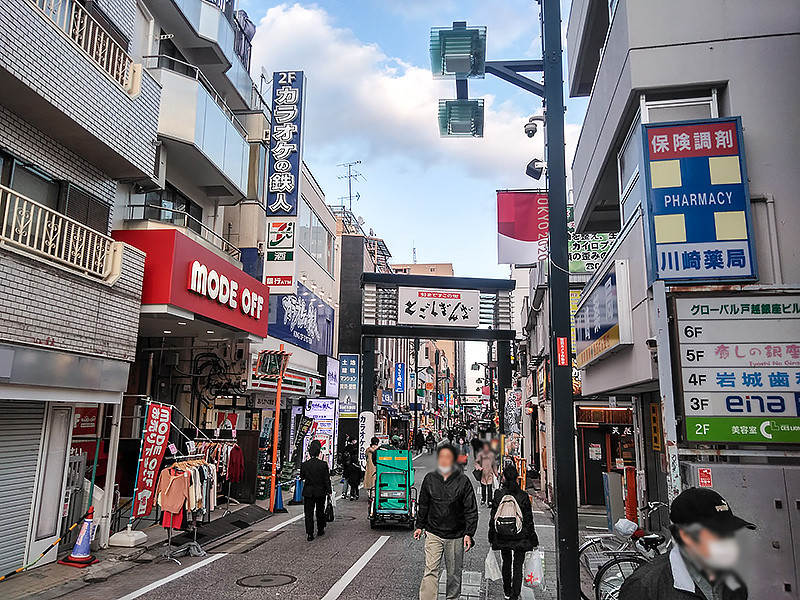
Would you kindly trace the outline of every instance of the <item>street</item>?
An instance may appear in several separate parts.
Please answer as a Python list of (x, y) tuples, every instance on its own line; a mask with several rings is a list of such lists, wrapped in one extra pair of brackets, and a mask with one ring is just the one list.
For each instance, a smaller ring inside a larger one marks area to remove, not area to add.
[[(235, 598), (261, 598), (268, 597), (316, 600), (384, 600), (388, 598), (412, 599), (417, 597), (423, 566), (422, 541), (413, 541), (412, 532), (405, 527), (389, 526), (371, 530), (367, 516), (366, 493), (362, 490), (360, 501), (338, 501), (335, 521), (326, 528), (326, 535), (311, 542), (306, 541), (301, 506), (288, 506), (289, 513), (272, 516), (207, 550), (207, 557), (180, 557), (181, 567), (169, 561), (154, 560), (161, 550), (154, 549), (136, 559), (136, 566), (106, 580), (88, 584), (66, 594), (56, 588), (32, 597), (38, 600), (61, 598), (68, 600), (134, 600), (166, 600), (201, 597), (208, 600)], [(479, 506), (480, 521), (475, 547), (465, 555), (464, 570), (482, 576), (487, 551), (488, 507)], [(549, 574), (554, 574), (553, 524), (541, 510), (534, 514)], [(436, 464), (433, 457), (426, 453), (415, 459), (417, 488), (424, 476)], [(488, 584), (488, 599), (503, 599), (501, 582), (483, 582), (480, 596), (462, 596), (470, 599), (484, 596)], [(549, 590), (537, 595), (537, 600), (555, 598), (553, 578)], [(467, 575), (463, 591), (467, 591)]]

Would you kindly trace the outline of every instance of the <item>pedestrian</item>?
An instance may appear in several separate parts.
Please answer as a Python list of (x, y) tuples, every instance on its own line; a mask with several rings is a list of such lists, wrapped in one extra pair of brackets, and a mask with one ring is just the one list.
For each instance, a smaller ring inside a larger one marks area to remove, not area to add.
[(429, 430), (426, 440), (428, 451), (432, 455), (434, 451), (436, 446), (436, 441), (433, 432)]
[(363, 472), (357, 458), (350, 462), (343, 473), (348, 483), (349, 491), (349, 499), (352, 501), (359, 499), (359, 489), (363, 473)]
[(747, 588), (734, 570), (737, 564), (739, 553), (739, 545), (735, 535), (742, 529), (756, 529), (755, 525), (734, 515), (727, 502), (716, 492), (709, 488), (689, 488), (676, 497), (671, 506), (670, 514), (672, 535), (676, 543), (669, 553), (656, 557), (652, 562), (637, 569), (624, 583), (620, 591), (619, 600), (673, 600), (705, 598), (711, 600), (748, 600)]
[(341, 481), (342, 487), (342, 491), (341, 498), (348, 498), (349, 488), (348, 480), (344, 474), (348, 471), (348, 466), (352, 463), (353, 457), (350, 451), (350, 437), (347, 435), (344, 447), (341, 453), (341, 457), (342, 477)]
[(425, 446), (426, 442), (424, 433), (420, 429), (415, 433), (414, 440), (415, 452), (418, 454), (422, 452)]
[(375, 485), (377, 458), (376, 452), (379, 446), (379, 439), (376, 437), (372, 437), (370, 441), (370, 445), (366, 450), (366, 466), (364, 480), (364, 486), (365, 490), (371, 490)]
[(456, 466), (458, 451), (451, 444), (445, 444), (437, 450), (437, 470), (427, 474), (422, 483), (419, 495), (417, 519), (418, 527), (414, 533), (414, 539), (419, 540), (425, 533), (425, 568), (420, 587), (419, 600), (437, 600), (441, 564), (443, 558), (447, 575), (446, 600), (456, 600), (460, 599), (464, 552), (473, 547), (478, 521), (478, 509), (474, 490), (471, 482)]
[(494, 482), (497, 475), (497, 463), (495, 454), (488, 443), (484, 443), (482, 449), (478, 454), (474, 461), (474, 465), (477, 470), (481, 471), (481, 504), (485, 504), (492, 500)]
[(332, 489), (328, 462), (319, 459), (321, 451), (321, 444), (319, 440), (313, 440), (310, 444), (308, 450), (310, 458), (301, 464), (300, 477), (304, 482), (303, 489), (303, 496), (306, 532), (308, 541), (314, 540), (314, 513), (316, 509), (317, 534), (320, 536), (324, 535), (327, 522), (325, 517), (326, 499), (332, 493)]
[(514, 464), (508, 464), (503, 470), (504, 485), (495, 492), (489, 522), (489, 541), (493, 550), (501, 551), (503, 583), (505, 597), (511, 600), (519, 600), (522, 586), (523, 571), (526, 553), (539, 546), (539, 542), (534, 523), (530, 496), (520, 488), (518, 481), (519, 474)]
[(482, 447), (484, 442), (480, 438), (479, 436), (475, 435), (471, 441), (471, 445), (473, 452), (473, 460), (476, 459)]

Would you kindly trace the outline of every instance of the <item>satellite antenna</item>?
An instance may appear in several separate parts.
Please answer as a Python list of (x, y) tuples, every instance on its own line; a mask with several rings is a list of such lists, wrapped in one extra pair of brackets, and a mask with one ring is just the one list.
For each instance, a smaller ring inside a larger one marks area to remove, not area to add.
[[(347, 168), (347, 174), (338, 177), (338, 179), (348, 179), (348, 196), (342, 199), (347, 199), (349, 203), (349, 209), (352, 213), (352, 204), (354, 197), (352, 186), (353, 181), (360, 178), (366, 182), (366, 178), (359, 172), (352, 167), (354, 167), (362, 162), (360, 160), (340, 164), (336, 166)], [(356, 193), (355, 197), (356, 201), (360, 199), (360, 194)]]

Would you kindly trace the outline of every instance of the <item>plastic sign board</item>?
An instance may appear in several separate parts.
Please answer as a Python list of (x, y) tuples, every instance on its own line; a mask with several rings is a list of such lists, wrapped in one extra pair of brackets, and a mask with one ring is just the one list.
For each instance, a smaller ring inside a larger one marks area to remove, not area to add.
[(648, 198), (646, 205), (650, 257), (649, 268), (651, 279), (678, 281), (752, 280), (757, 278), (748, 186), (740, 117), (695, 121), (649, 124), (643, 124), (644, 170)]
[(334, 309), (306, 287), (298, 282), (296, 294), (273, 294), (269, 307), (269, 324), (271, 336), (283, 340), (320, 355), (330, 355), (333, 349), (333, 340), (332, 329), (334, 321)]
[(549, 227), (549, 206), (547, 193), (527, 190), (499, 190), (497, 194), (498, 240), (498, 264), (530, 265), (547, 259)]
[(574, 221), (574, 206), (569, 205), (567, 215), (568, 239), (569, 273), (593, 273), (600, 267), (605, 257), (612, 247), (617, 236), (616, 233), (576, 233)]
[(677, 336), (680, 364), (679, 380), (687, 426), (686, 440), (700, 442), (800, 443), (800, 295), (774, 295), (765, 295), (714, 297), (678, 297), (675, 301)]
[(366, 467), (367, 456), (366, 451), (370, 444), (371, 439), (375, 434), (375, 412), (365, 411), (359, 414), (359, 462), (362, 468)]
[(610, 352), (617, 351), (619, 346), (633, 344), (632, 331), (630, 298), (628, 272), (628, 263), (624, 260), (615, 260), (602, 276), (595, 276), (582, 294), (580, 304), (575, 315), (576, 339), (576, 368), (583, 368)]
[(360, 355), (356, 354), (339, 354), (340, 371), (339, 382), (339, 416), (343, 418), (357, 418), (358, 414), (360, 385)]
[(383, 390), (381, 396), (381, 406), (393, 406), (393, 399), (394, 393), (390, 390)]
[(303, 71), (285, 71), (273, 73), (272, 115), (267, 183), (267, 216), (297, 216), (302, 161), (302, 129), (305, 80)]
[(569, 360), (568, 343), (566, 337), (557, 337), (557, 366), (569, 366)]
[(480, 311), (480, 295), (479, 290), (469, 290), (426, 288), (398, 287), (398, 305), (397, 324), (402, 325), (429, 326), (440, 327), (464, 327), (475, 328), (479, 327)]
[(394, 373), (394, 391), (397, 393), (405, 393), (405, 363), (396, 363)]

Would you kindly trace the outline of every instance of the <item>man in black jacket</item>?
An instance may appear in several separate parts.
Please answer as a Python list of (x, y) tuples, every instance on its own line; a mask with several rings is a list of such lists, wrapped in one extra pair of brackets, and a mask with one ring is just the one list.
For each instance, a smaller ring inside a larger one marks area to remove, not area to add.
[(755, 529), (755, 525), (734, 515), (727, 503), (718, 493), (708, 488), (691, 488), (684, 491), (673, 501), (670, 512), (673, 536), (676, 543), (669, 554), (657, 557), (652, 563), (640, 567), (625, 582), (620, 591), (619, 600), (748, 600), (747, 588), (733, 570), (738, 559), (738, 544), (735, 538), (736, 533), (743, 528)]
[(447, 573), (446, 600), (456, 600), (460, 599), (464, 552), (471, 549), (478, 522), (478, 511), (476, 498), (471, 481), (455, 466), (459, 452), (450, 444), (444, 444), (438, 450), (437, 459), (438, 463), (437, 470), (425, 476), (420, 489), (417, 518), (418, 528), (413, 535), (418, 541), (425, 531), (425, 569), (420, 587), (420, 600), (437, 600), (441, 561), (443, 556)]
[(314, 512), (316, 508), (317, 531), (319, 536), (324, 535), (326, 523), (325, 512), (327, 496), (332, 493), (332, 489), (328, 464), (319, 458), (321, 451), (321, 444), (319, 440), (314, 440), (310, 443), (308, 451), (311, 458), (301, 464), (300, 473), (300, 478), (304, 481), (303, 492), (305, 522), (308, 542), (314, 540)]

